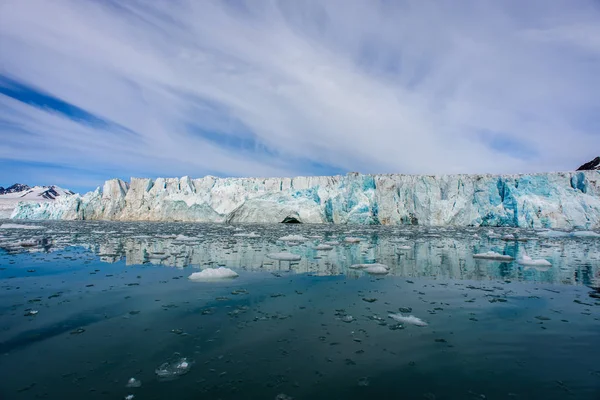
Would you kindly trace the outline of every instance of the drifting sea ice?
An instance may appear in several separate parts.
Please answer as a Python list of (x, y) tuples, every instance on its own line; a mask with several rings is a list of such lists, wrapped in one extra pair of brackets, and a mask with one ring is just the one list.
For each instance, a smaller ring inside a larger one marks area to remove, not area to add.
[(179, 358), (173, 361), (166, 362), (160, 365), (155, 371), (156, 374), (160, 380), (169, 380), (174, 379), (179, 376), (186, 374), (191, 369), (191, 363), (184, 356), (183, 358)]
[(354, 237), (346, 237), (344, 240), (344, 242), (349, 243), (358, 243), (362, 240), (360, 238)]
[(385, 266), (380, 264), (376, 265), (374, 265), (366, 268), (365, 270), (367, 273), (379, 275), (384, 275), (389, 273), (389, 269)]
[(141, 387), (141, 381), (136, 379), (132, 377), (132, 378), (129, 379), (126, 385), (126, 387), (130, 388), (134, 388)]
[(349, 268), (354, 269), (361, 269), (368, 273), (373, 274), (385, 274), (389, 273), (389, 268), (387, 265), (376, 263), (372, 263), (374, 264), (354, 264), (349, 267)]
[(326, 244), (320, 244), (316, 246), (315, 245), (315, 250), (332, 250), (333, 248), (333, 246)]
[(516, 261), (521, 265), (530, 266), (535, 266), (548, 267), (552, 265), (550, 262), (544, 259), (533, 259), (526, 255), (524, 255)]
[(250, 232), (252, 233), (237, 233), (232, 236), (236, 237), (253, 238), (259, 238), (260, 236), (260, 235), (254, 232)]
[(278, 253), (270, 253), (266, 255), (268, 258), (276, 260), (285, 261), (297, 261), (301, 260), (302, 256), (287, 252), (280, 252)]
[(388, 316), (398, 322), (402, 323), (411, 324), (417, 326), (423, 327), (428, 325), (426, 322), (419, 318), (412, 315), (406, 316), (405, 316), (400, 313), (396, 313), (398, 314), (389, 314)]
[(473, 254), (473, 258), (484, 259), (494, 260), (511, 261), (515, 259), (512, 256), (504, 255), (491, 251), (489, 251), (485, 253)]
[(187, 278), (194, 281), (208, 281), (222, 279), (235, 278), (239, 276), (236, 272), (228, 268), (222, 267), (217, 268), (208, 268), (203, 270), (199, 272), (193, 273)]
[(42, 229), (47, 229), (43, 226), (29, 225), (20, 224), (7, 223), (0, 225), (0, 229), (27, 229), (31, 230)]
[(282, 241), (293, 242), (303, 242), (309, 240), (305, 237), (300, 235), (289, 235), (279, 238), (278, 240)]
[(575, 237), (590, 238), (599, 238), (600, 236), (600, 234), (597, 233), (592, 231), (577, 231), (571, 233), (571, 236)]

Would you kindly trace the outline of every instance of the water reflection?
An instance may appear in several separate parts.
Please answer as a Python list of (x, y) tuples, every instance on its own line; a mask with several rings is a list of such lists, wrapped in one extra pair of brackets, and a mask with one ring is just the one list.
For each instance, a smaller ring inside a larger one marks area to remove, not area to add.
[[(49, 252), (74, 246), (81, 246), (97, 254), (103, 262), (112, 263), (125, 259), (126, 265), (150, 264), (181, 268), (193, 266), (202, 268), (222, 266), (235, 269), (277, 272), (306, 273), (321, 276), (344, 274), (357, 277), (365, 273), (348, 268), (353, 264), (382, 262), (390, 267), (390, 275), (409, 277), (427, 277), (439, 279), (511, 280), (599, 286), (600, 278), (600, 250), (597, 238), (544, 238), (534, 231), (507, 229), (472, 228), (464, 229), (409, 227), (357, 227), (322, 225), (246, 225), (242, 226), (166, 223), (66, 222), (44, 222), (41, 229), (4, 229), (0, 231), (0, 246), (7, 255), (25, 252)], [(518, 258), (523, 255), (546, 259), (552, 263), (552, 267), (526, 267), (513, 262), (473, 259), (472, 254), (492, 251)], [(302, 256), (300, 261), (279, 261), (268, 258), (267, 253), (288, 252)], [(329, 250), (316, 250), (317, 245), (329, 243), (333, 248)], [(361, 238), (358, 243), (350, 243), (343, 240), (349, 237)], [(287, 235), (301, 236), (295, 240), (278, 240)]]

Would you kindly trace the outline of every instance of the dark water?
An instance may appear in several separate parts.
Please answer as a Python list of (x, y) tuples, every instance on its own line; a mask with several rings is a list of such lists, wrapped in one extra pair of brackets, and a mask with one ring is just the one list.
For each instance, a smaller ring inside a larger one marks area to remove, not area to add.
[[(534, 231), (512, 230), (310, 226), (240, 226), (148, 223), (36, 222), (42, 229), (0, 228), (0, 399), (122, 399), (131, 394), (140, 399), (314, 399), (600, 399), (600, 300), (593, 288), (600, 284), (600, 238), (547, 238)], [(526, 267), (516, 263), (473, 259), (472, 254), (491, 250), (518, 258), (523, 254), (551, 261), (552, 267)], [(193, 282), (186, 278), (201, 268), (227, 266), (240, 274), (237, 279), (212, 282)], [(185, 359), (189, 366), (186, 373), (168, 380), (158, 378), (156, 371), (163, 363)], [(350, 268), (351, 264), (376, 262), (390, 266), (389, 275), (375, 276)], [(427, 326), (400, 324), (387, 316), (402, 311), (426, 321)], [(267, 253), (286, 251), (303, 256), (296, 262), (271, 260)], [(310, 240), (296, 244), (276, 240), (286, 234), (302, 235)], [(335, 240), (341, 242), (328, 251), (315, 251), (316, 244)], [(125, 387), (131, 377), (142, 382), (140, 387)], [(347, 236), (360, 238), (360, 243), (344, 243)], [(526, 241), (500, 239), (508, 233)], [(258, 238), (235, 236), (256, 231)]]

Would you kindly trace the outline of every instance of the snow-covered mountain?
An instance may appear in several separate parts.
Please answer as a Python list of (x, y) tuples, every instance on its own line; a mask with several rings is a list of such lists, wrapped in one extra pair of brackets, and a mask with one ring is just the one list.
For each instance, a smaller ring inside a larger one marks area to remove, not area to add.
[(587, 170), (600, 170), (600, 157), (597, 157), (592, 160), (582, 165), (577, 169), (578, 171)]
[(391, 225), (410, 224), (433, 226), (510, 226), (519, 227), (581, 229), (600, 228), (600, 171), (580, 171), (574, 172), (510, 175), (456, 175), (436, 176), (414, 175), (366, 175), (351, 173), (344, 176), (331, 176), (284, 178), (218, 178), (210, 176), (197, 179), (185, 178), (160, 178), (156, 179), (132, 178), (130, 184), (118, 179), (108, 180), (102, 188), (84, 195), (62, 196), (53, 202), (37, 203), (19, 203), (11, 216), (16, 219), (65, 219), (222, 222), (241, 223), (277, 223), (287, 221), (296, 221), (304, 223), (379, 224)]
[(0, 187), (0, 219), (5, 218), (9, 218), (17, 204), (21, 201), (44, 202), (54, 201), (58, 198), (72, 196), (73, 192), (54, 185), (50, 186), (37, 186), (31, 187), (27, 185), (17, 183), (7, 188)]

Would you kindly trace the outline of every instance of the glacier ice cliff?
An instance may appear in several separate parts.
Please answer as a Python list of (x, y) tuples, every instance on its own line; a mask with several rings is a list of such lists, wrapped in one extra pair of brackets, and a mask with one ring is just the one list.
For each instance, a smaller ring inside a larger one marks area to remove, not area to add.
[(225, 222), (234, 223), (279, 223), (288, 218), (304, 223), (365, 224), (399, 225), (404, 224), (434, 226), (505, 226), (542, 228), (587, 229), (600, 228), (600, 171), (576, 171), (555, 173), (508, 175), (456, 175), (436, 176), (414, 175), (366, 175), (351, 173), (344, 176), (327, 176), (284, 178), (220, 178), (209, 176), (201, 178), (132, 178), (130, 184), (118, 179), (108, 180), (102, 188), (86, 194), (60, 198), (51, 203), (19, 203), (10, 218), (20, 219)]

